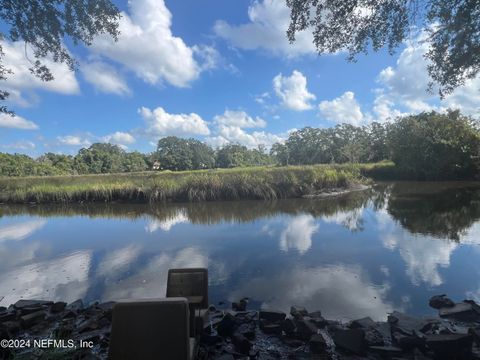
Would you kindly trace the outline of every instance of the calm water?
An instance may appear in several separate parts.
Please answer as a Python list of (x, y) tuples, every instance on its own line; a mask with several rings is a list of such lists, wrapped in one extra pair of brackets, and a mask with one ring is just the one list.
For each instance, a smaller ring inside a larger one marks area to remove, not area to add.
[(244, 296), (250, 297), (255, 305), (287, 310), (293, 304), (303, 305), (312, 310), (321, 310), (326, 317), (348, 319), (366, 316), (381, 320), (394, 309), (419, 314), (430, 313), (427, 303), (430, 295), (445, 293), (456, 299), (480, 297), (480, 183), (397, 183), (377, 185), (374, 189), (331, 199), (315, 200), (285, 200), (273, 202), (250, 201), (194, 204), (140, 205), (0, 206), (0, 305), (7, 305), (21, 298), (63, 299), (69, 302), (82, 297), (86, 302), (133, 298), (163, 297), (165, 293), (167, 269), (177, 267), (208, 267), (210, 272), (210, 302), (234, 301)]

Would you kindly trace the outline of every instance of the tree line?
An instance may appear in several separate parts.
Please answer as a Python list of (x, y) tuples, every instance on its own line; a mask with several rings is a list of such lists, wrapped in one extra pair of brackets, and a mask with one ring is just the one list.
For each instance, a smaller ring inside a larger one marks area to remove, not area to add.
[(0, 176), (28, 176), (135, 172), (155, 169), (177, 171), (271, 165), (298, 165), (344, 163), (368, 163), (390, 160), (394, 162), (396, 173), (403, 178), (420, 179), (458, 179), (477, 178), (480, 168), (480, 130), (477, 121), (456, 111), (448, 111), (444, 113), (431, 112), (401, 117), (390, 123), (372, 123), (363, 127), (344, 124), (329, 128), (317, 128), (307, 127), (291, 133), (285, 143), (274, 143), (269, 152), (263, 145), (253, 150), (239, 144), (230, 144), (215, 150), (209, 145), (193, 138), (165, 137), (159, 140), (156, 151), (146, 154), (136, 151), (128, 152), (116, 145), (105, 143), (97, 143), (82, 149), (75, 156), (47, 153), (35, 159), (23, 154), (10, 154), (0, 153)]

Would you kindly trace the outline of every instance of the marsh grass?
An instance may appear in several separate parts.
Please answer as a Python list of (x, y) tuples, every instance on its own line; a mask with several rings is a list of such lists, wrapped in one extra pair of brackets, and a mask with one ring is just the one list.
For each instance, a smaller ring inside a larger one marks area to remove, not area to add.
[(354, 184), (365, 182), (364, 173), (374, 165), (345, 164), (341, 165), (326, 165), (271, 167), (260, 167), (174, 172), (145, 172), (122, 174), (12, 178), (0, 178), (0, 203), (59, 203), (82, 202), (107, 202), (118, 201), (125, 202), (200, 201), (253, 199), (273, 200), (275, 199), (299, 197), (305, 194), (315, 193), (334, 188), (344, 188)]

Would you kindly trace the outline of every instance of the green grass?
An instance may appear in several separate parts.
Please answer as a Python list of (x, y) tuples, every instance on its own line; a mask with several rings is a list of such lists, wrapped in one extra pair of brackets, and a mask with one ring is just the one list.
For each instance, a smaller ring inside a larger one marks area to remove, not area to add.
[(0, 178), (0, 203), (30, 203), (109, 202), (113, 201), (134, 202), (192, 201), (231, 200), (246, 199), (261, 199), (270, 200), (282, 198), (292, 198), (334, 188), (344, 188), (354, 184), (366, 182), (365, 174), (374, 169), (391, 166), (390, 163), (364, 164), (322, 165), (275, 167), (260, 167), (174, 172), (148, 172), (120, 174), (11, 178)]

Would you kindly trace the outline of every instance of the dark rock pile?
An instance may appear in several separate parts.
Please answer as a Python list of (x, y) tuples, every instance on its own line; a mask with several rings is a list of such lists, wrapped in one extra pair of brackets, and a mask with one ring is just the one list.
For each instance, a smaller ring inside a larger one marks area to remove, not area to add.
[(232, 360), (237, 359), (378, 359), (415, 360), (438, 359), (452, 360), (480, 359), (480, 306), (470, 299), (460, 303), (455, 303), (443, 295), (430, 298), (430, 305), (439, 310), (439, 317), (419, 318), (396, 312), (389, 314), (387, 322), (376, 322), (367, 317), (346, 323), (325, 319), (319, 311), (310, 312), (300, 307), (292, 307), (289, 316), (283, 312), (271, 311), (247, 311), (246, 306), (239, 307), (239, 303), (233, 303), (232, 310), (225, 311), (211, 308), (211, 323), (206, 326), (201, 341), (198, 359)]
[[(98, 359), (107, 357), (112, 314), (113, 302), (103, 303), (95, 303), (85, 308), (81, 299), (67, 305), (65, 302), (56, 302), (36, 300), (20, 300), (7, 308), (0, 307), (0, 340), (13, 340), (18, 341), (11, 347), (0, 347), (0, 359), (52, 359)], [(43, 339), (65, 340), (54, 345), (43, 343), (42, 346), (34, 345), (33, 341), (39, 341)], [(92, 347), (79, 348), (80, 341), (91, 344)], [(67, 341), (75, 340), (72, 344)]]
[[(197, 356), (198, 360), (211, 359), (223, 360), (244, 359), (388, 359), (407, 360), (446, 359), (451, 360), (480, 359), (480, 306), (471, 300), (455, 303), (443, 295), (433, 297), (428, 304), (439, 311), (439, 316), (420, 318), (397, 312), (390, 314), (386, 322), (376, 322), (368, 317), (346, 323), (325, 319), (319, 311), (311, 312), (301, 307), (292, 307), (289, 314), (277, 311), (247, 310), (248, 298), (232, 304), (232, 310), (210, 308), (210, 320), (204, 325)], [(23, 340), (56, 339), (74, 340), (76, 346), (81, 341), (88, 342), (93, 346), (86, 348), (40, 348), (31, 346), (18, 349), (0, 348), (0, 359), (106, 359), (108, 351), (113, 303), (96, 303), (85, 307), (80, 299), (72, 303), (31, 300), (21, 300), (7, 308), (0, 307), (0, 339)]]

